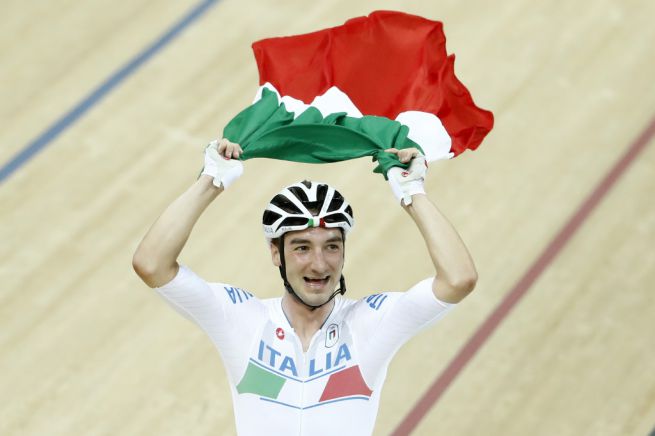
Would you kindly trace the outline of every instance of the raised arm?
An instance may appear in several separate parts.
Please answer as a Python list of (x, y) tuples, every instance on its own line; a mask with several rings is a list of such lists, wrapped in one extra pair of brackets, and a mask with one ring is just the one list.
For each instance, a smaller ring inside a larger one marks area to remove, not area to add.
[(169, 205), (148, 231), (139, 245), (133, 257), (133, 267), (138, 276), (150, 287), (159, 287), (169, 282), (177, 274), (178, 266), (177, 259), (198, 219), (207, 207), (223, 190), (227, 186), (239, 177), (242, 171), (242, 166), (240, 162), (232, 157), (238, 158), (241, 152), (239, 145), (223, 140), (219, 142), (214, 140), (207, 148), (205, 154), (205, 165), (201, 176), (192, 186)]
[(465, 245), (455, 229), (446, 218), (424, 193), (423, 185), (426, 169), (425, 158), (419, 155), (418, 150), (414, 149), (397, 150), (391, 149), (387, 151), (397, 154), (402, 163), (413, 160), (408, 172), (395, 168), (389, 171), (388, 175), (390, 184), (394, 193), (416, 224), (426, 244), (436, 272), (436, 277), (433, 283), (433, 292), (439, 300), (449, 303), (458, 303), (472, 291), (477, 281), (477, 273), (471, 257)]
[(415, 222), (421, 233), (426, 244), (436, 272), (436, 278), (433, 283), (433, 292), (438, 299), (448, 303), (458, 303), (472, 291), (477, 281), (477, 273), (471, 257), (466, 247), (457, 232), (445, 217), (425, 194), (414, 194), (412, 198), (412, 203), (408, 206), (403, 206)]
[(214, 186), (211, 176), (202, 175), (192, 186), (169, 205), (148, 231), (139, 245), (133, 257), (132, 264), (137, 275), (150, 287), (159, 287), (169, 282), (177, 273), (178, 268), (177, 259), (199, 217), (210, 203), (216, 198), (223, 189)]

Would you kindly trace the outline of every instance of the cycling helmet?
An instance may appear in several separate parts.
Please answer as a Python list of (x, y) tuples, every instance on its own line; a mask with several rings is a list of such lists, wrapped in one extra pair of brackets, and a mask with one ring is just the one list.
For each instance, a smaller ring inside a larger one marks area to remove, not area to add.
[(312, 227), (339, 228), (343, 229), (344, 233), (348, 233), (354, 225), (354, 221), (352, 209), (339, 192), (327, 184), (308, 181), (302, 181), (286, 187), (272, 199), (263, 214), (263, 228), (266, 237), (269, 241), (291, 231), (303, 230)]
[(340, 286), (325, 302), (319, 305), (311, 305), (306, 302), (294, 291), (287, 278), (284, 248), (284, 234), (291, 231), (305, 230), (312, 227), (335, 228), (340, 228), (344, 237), (354, 226), (353, 210), (340, 193), (327, 184), (309, 181), (305, 180), (286, 187), (273, 198), (265, 209), (262, 220), (265, 237), (270, 244), (273, 239), (279, 238), (279, 245), (281, 265), (279, 268), (286, 290), (301, 303), (314, 310), (328, 303), (338, 294), (343, 294), (347, 291), (344, 276), (340, 276)]

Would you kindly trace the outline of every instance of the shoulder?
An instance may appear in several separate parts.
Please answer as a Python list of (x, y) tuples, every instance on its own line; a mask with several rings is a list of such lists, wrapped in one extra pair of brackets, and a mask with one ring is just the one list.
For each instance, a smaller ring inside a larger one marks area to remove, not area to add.
[(336, 299), (336, 304), (335, 309), (345, 317), (357, 316), (363, 313), (367, 313), (374, 314), (379, 313), (389, 306), (391, 301), (395, 300), (401, 293), (397, 292), (378, 292), (356, 299), (340, 298)]
[(235, 305), (241, 304), (252, 301), (261, 301), (254, 294), (247, 290), (230, 284), (215, 282), (209, 284), (215, 294), (226, 299), (228, 303)]
[(381, 291), (370, 294), (356, 300), (350, 299), (342, 299), (343, 311), (349, 313), (350, 317), (357, 316), (365, 316), (369, 315), (377, 317), (382, 316), (394, 307), (407, 306), (409, 311), (416, 310), (421, 310), (428, 308), (436, 312), (440, 312), (446, 308), (452, 308), (453, 304), (446, 303), (437, 299), (432, 290), (432, 286), (433, 278), (428, 278), (418, 282), (405, 291)]
[(180, 265), (177, 275), (168, 283), (156, 290), (163, 295), (185, 301), (197, 300), (202, 297), (205, 301), (212, 300), (226, 306), (241, 306), (250, 305), (247, 303), (255, 304), (260, 301), (253, 293), (246, 289), (235, 285), (221, 282), (210, 282), (201, 277), (185, 265)]

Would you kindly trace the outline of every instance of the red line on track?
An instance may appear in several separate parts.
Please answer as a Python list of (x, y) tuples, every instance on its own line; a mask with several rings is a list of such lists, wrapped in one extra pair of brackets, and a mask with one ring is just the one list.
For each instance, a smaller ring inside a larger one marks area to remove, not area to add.
[(477, 353), (482, 346), (513, 308), (527, 292), (531, 286), (557, 256), (572, 237), (611, 188), (649, 142), (655, 133), (655, 117), (648, 126), (630, 146), (624, 155), (607, 174), (594, 190), (579, 207), (575, 213), (502, 301), (477, 330), (419, 400), (408, 414), (393, 432), (391, 436), (402, 436), (409, 435), (442, 395), (463, 369)]

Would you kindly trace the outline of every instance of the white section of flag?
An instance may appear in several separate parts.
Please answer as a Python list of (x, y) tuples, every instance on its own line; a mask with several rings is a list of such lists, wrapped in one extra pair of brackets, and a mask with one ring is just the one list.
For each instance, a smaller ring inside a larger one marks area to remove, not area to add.
[[(409, 131), (408, 137), (423, 148), (428, 162), (451, 158), (455, 155), (450, 151), (452, 142), (440, 119), (432, 113), (417, 111), (408, 111), (400, 113), (395, 120), (408, 127)], [(253, 104), (261, 99), (263, 87), (277, 94), (279, 104), (284, 103), (287, 111), (294, 113), (294, 119), (310, 107), (316, 107), (324, 117), (336, 112), (345, 112), (349, 117), (359, 118), (363, 116), (361, 112), (344, 92), (334, 86), (330, 88), (322, 95), (318, 96), (308, 105), (301, 101), (289, 96), (281, 96), (277, 89), (268, 82), (258, 88)]]

